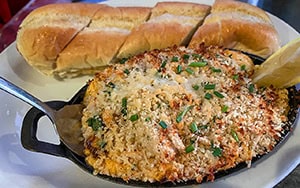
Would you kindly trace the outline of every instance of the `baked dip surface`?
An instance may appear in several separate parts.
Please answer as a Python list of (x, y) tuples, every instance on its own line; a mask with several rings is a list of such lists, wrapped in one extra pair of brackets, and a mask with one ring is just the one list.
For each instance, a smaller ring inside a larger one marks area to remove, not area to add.
[(286, 89), (276, 89), (272, 87), (259, 88), (250, 80), (255, 68), (250, 58), (244, 54), (220, 48), (199, 46), (198, 48), (173, 47), (161, 50), (155, 50), (123, 60), (118, 64), (113, 65), (98, 73), (90, 83), (84, 99), (85, 108), (83, 113), (82, 124), (82, 129), (85, 141), (86, 162), (94, 168), (94, 174), (103, 174), (128, 180), (136, 180), (154, 182), (182, 182), (190, 180), (195, 180), (200, 183), (205, 178), (212, 181), (216, 172), (234, 167), (241, 162), (245, 162), (250, 166), (253, 157), (264, 154), (272, 150), (281, 136), (284, 124), (287, 120), (288, 102), (288, 93)]

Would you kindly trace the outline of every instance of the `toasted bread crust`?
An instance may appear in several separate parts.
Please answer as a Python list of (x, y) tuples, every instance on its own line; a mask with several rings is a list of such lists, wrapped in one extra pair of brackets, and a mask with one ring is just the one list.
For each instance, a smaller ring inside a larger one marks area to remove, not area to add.
[(117, 58), (124, 58), (138, 54), (147, 51), (155, 49), (160, 49), (172, 46), (173, 45), (187, 45), (191, 37), (196, 29), (202, 22), (204, 18), (208, 13), (210, 8), (209, 6), (194, 3), (172, 2), (159, 2), (152, 10), (150, 19), (145, 23), (134, 29), (134, 30), (129, 36), (123, 45), (118, 54)]
[(17, 39), (17, 48), (18, 50), (29, 64), (45, 74), (50, 75), (52, 74), (55, 67), (55, 63), (58, 55), (77, 34), (79, 32), (90, 23), (92, 17), (100, 7), (98, 6), (106, 6), (104, 5), (80, 4), (65, 4), (55, 5), (51, 4), (35, 10), (23, 21), (18, 32)]
[(202, 26), (200, 26), (194, 35), (189, 45), (191, 47), (203, 42), (207, 45), (217, 45), (229, 48), (232, 48), (244, 51), (266, 58), (276, 51), (280, 45), (278, 34), (273, 25), (268, 15), (261, 9), (245, 3), (228, 0), (216, 0), (216, 1), (212, 8), (211, 13), (205, 20)]
[(59, 77), (71, 77), (94, 73), (119, 59), (126, 58), (149, 50), (166, 48), (174, 45), (194, 47), (200, 44), (221, 46), (240, 50), (264, 57), (268, 57), (279, 48), (279, 36), (266, 12), (259, 8), (245, 3), (231, 0), (216, 0), (212, 7), (207, 5), (184, 2), (159, 2), (153, 7), (112, 7), (102, 4), (69, 3), (48, 5), (35, 10), (27, 16), (20, 26), (17, 37), (17, 49), (29, 64), (46, 75), (55, 75)]

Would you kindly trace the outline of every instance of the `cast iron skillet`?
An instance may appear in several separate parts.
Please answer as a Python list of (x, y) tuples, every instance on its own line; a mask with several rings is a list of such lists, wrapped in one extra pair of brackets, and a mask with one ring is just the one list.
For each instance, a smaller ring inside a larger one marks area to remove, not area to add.
[[(31, 151), (44, 153), (69, 159), (84, 170), (91, 174), (92, 174), (93, 170), (90, 166), (86, 164), (85, 159), (82, 157), (77, 155), (68, 149), (62, 142), (58, 145), (53, 144), (40, 141), (36, 137), (39, 119), (46, 114), (33, 107), (27, 113), (24, 118), (21, 133), (21, 142), (23, 147)], [(295, 87), (290, 87), (292, 88), (288, 88), (289, 92), (289, 96), (290, 102), (289, 101), (290, 109), (288, 115), (289, 120), (284, 127), (284, 130), (281, 138), (276, 145), (273, 151), (278, 149), (279, 145), (284, 142), (295, 125), (295, 123), (298, 113), (298, 103), (299, 101), (298, 92)], [(103, 175), (96, 175), (99, 177), (106, 180), (117, 183), (129, 185), (149, 187), (156, 186), (163, 186), (167, 187), (174, 186), (181, 186), (195, 184), (199, 184), (195, 181), (190, 181), (182, 183), (177, 183), (175, 184), (171, 182), (146, 183), (141, 181), (132, 181), (126, 182), (120, 178), (114, 178), (109, 176)], [(79, 90), (70, 101), (66, 102), (60, 101), (52, 101), (46, 103), (54, 109), (58, 110), (67, 104), (77, 104), (82, 102), (84, 94), (88, 86), (85, 86)], [(221, 171), (215, 174), (215, 178), (217, 179), (244, 169), (248, 169), (246, 163), (242, 163), (231, 169), (225, 171)], [(254, 64), (260, 64), (265, 60), (257, 56), (246, 53), (253, 60)], [(271, 154), (265, 154), (256, 157), (252, 159), (252, 164), (258, 161), (263, 157), (264, 159)]]

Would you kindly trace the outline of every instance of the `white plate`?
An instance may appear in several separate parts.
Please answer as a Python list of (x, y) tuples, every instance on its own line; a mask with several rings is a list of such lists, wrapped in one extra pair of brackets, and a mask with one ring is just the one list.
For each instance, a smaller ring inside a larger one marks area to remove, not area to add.
[[(67, 159), (25, 150), (21, 145), (20, 140), (20, 131), (23, 118), (30, 106), (1, 91), (0, 92), (0, 178), (0, 185), (7, 187), (21, 187), (25, 188), (30, 187), (120, 187), (127, 187), (105, 181), (88, 174)], [(300, 141), (300, 128), (298, 124), (289, 139), (277, 151), (273, 153), (265, 160), (261, 161), (249, 169), (241, 171), (217, 180), (213, 183), (204, 183), (200, 187), (271, 187), (276, 184), (291, 172), (299, 163), (300, 149), (299, 145)], [(0, 54), (0, 75), (11, 81), (17, 85), (23, 88), (42, 100), (69, 100), (75, 92), (85, 84), (89, 77), (60, 81), (42, 75), (27, 65), (17, 51), (14, 43)], [(276, 17), (271, 15), (271, 17), (280, 36), (283, 45), (300, 35), (290, 26)], [(46, 118), (42, 118), (38, 131), (38, 139), (59, 144), (58, 138), (52, 126)], [(152, 6), (157, 2), (152, 0), (137, 1), (131, 0), (112, 0), (105, 3), (115, 6), (128, 6), (132, 5), (145, 6)], [(213, 0), (197, 1), (206, 4), (212, 4)], [(192, 2), (197, 0), (189, 0)]]

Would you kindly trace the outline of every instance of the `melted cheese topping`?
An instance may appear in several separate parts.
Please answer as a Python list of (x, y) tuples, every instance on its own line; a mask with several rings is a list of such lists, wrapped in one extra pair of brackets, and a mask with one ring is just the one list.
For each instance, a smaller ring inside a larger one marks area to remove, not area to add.
[(103, 174), (128, 180), (137, 180), (153, 182), (158, 181), (167, 181), (178, 182), (190, 180), (201, 182), (204, 176), (213, 181), (215, 172), (233, 167), (240, 162), (250, 162), (253, 157), (263, 154), (272, 150), (280, 136), (286, 118), (285, 114), (288, 107), (288, 98), (286, 89), (258, 88), (250, 81), (254, 66), (250, 58), (240, 53), (221, 49), (215, 47), (205, 48), (201, 46), (197, 49), (189, 49), (182, 47), (177, 47), (160, 50), (154, 50), (134, 57), (121, 64), (114, 65), (97, 74), (90, 84), (84, 100), (86, 106), (82, 120), (82, 130), (84, 135), (86, 160), (94, 169), (94, 174)]

